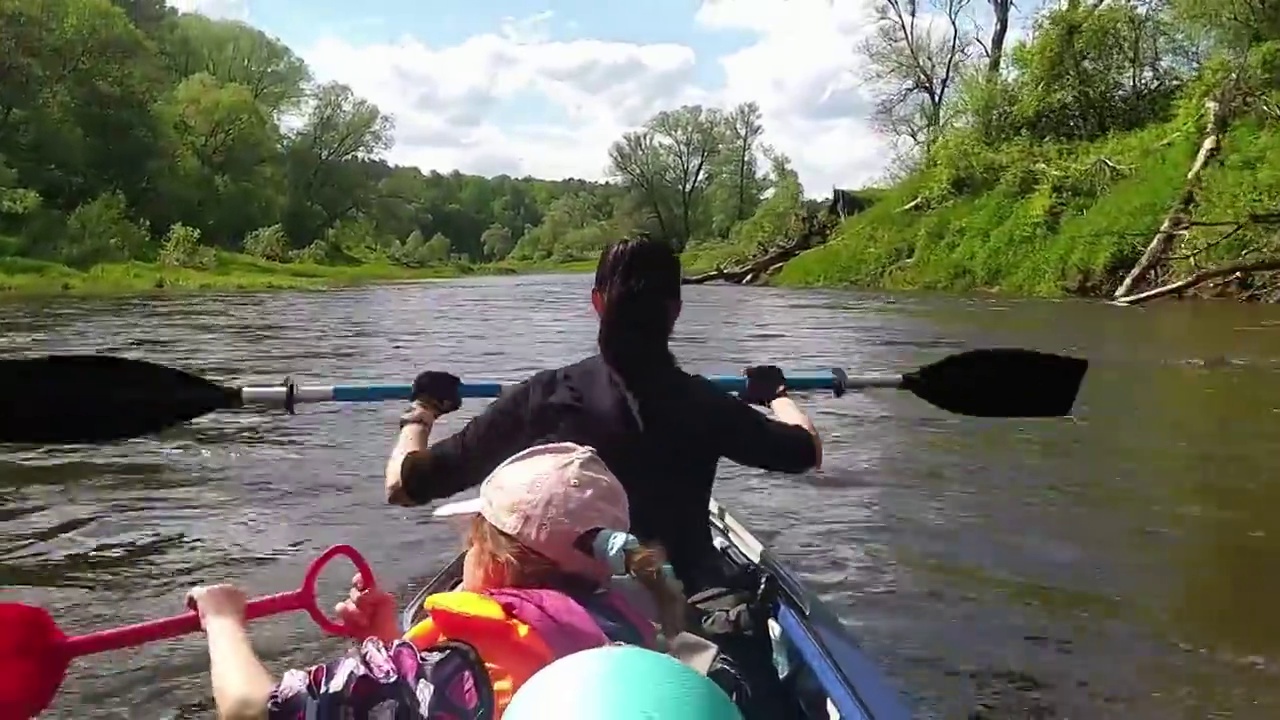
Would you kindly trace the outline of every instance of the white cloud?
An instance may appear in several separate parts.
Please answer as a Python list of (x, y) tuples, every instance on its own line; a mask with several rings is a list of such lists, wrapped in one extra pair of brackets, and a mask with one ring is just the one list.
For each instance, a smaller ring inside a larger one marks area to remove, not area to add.
[(828, 195), (832, 186), (852, 187), (879, 177), (889, 154), (887, 141), (874, 132), (868, 121), (874, 99), (865, 91), (861, 77), (864, 61), (856, 49), (873, 22), (870, 3), (853, 0), (704, 0), (695, 21), (709, 29), (743, 30), (756, 34), (756, 43), (720, 59), (728, 79), (720, 96), (730, 104), (754, 99), (761, 106), (768, 140), (792, 157), (810, 196)]
[(183, 12), (197, 12), (213, 18), (245, 21), (249, 20), (248, 0), (168, 0), (168, 4)]
[[(318, 78), (340, 80), (396, 118), (398, 143), (391, 156), (395, 161), (444, 171), (455, 168), (465, 172), (527, 174), (552, 177), (604, 177), (608, 145), (627, 129), (637, 125), (659, 110), (679, 103), (703, 101), (708, 95), (691, 85), (695, 57), (691, 48), (672, 44), (641, 45), (597, 40), (548, 41), (539, 23), (507, 23), (499, 33), (474, 36), (456, 46), (434, 49), (409, 36), (391, 44), (354, 46), (338, 38), (326, 38), (301, 52)], [(563, 117), (498, 124), (494, 118), (499, 104), (516, 107), (538, 96), (549, 100)]]
[[(750, 99), (761, 104), (768, 142), (791, 156), (810, 196), (827, 196), (832, 185), (856, 186), (880, 175), (888, 155), (888, 143), (873, 132), (867, 120), (872, 101), (860, 87), (858, 42), (871, 23), (868, 0), (704, 0), (694, 20), (702, 31), (744, 31), (755, 38), (751, 45), (719, 58), (727, 80), (722, 88), (699, 87), (695, 81), (695, 49), (671, 43), (641, 44), (588, 39), (567, 41), (549, 40), (550, 11), (525, 19), (506, 18), (500, 28), (449, 47), (430, 47), (412, 36), (385, 44), (355, 45), (339, 37), (326, 37), (309, 47), (296, 48), (321, 80), (340, 80), (396, 118), (397, 130), (391, 161), (435, 170), (599, 179), (606, 175), (608, 145), (658, 111), (693, 102), (725, 106)], [(242, 13), (247, 0), (176, 0), (203, 12)], [(540, 96), (556, 109), (550, 118), (535, 105)], [(530, 108), (528, 119), (510, 118), (521, 105)]]

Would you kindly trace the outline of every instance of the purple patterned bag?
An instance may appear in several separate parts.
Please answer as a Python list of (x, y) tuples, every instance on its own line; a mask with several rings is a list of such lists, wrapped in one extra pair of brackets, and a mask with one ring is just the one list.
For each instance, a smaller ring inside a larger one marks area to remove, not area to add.
[(389, 647), (375, 637), (364, 641), (359, 649), (340, 659), (305, 670), (290, 670), (283, 676), (268, 702), (268, 717), (272, 720), (491, 720), (496, 717), (496, 705), (486, 669), (474, 648), (464, 642), (446, 641), (420, 652), (409, 642), (397, 639)]

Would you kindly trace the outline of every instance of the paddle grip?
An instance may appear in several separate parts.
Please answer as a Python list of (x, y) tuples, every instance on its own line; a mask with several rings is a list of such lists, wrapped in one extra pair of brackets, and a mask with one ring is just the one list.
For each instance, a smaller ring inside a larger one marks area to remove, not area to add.
[[(246, 605), (246, 621), (304, 609), (314, 622), (327, 633), (334, 635), (358, 637), (358, 632), (330, 619), (319, 606), (317, 584), (322, 571), (334, 559), (342, 555), (351, 561), (361, 576), (366, 588), (373, 588), (376, 580), (366, 560), (350, 545), (341, 544), (332, 546), (310, 564), (299, 589), (250, 600)], [(193, 609), (188, 613), (68, 638), (63, 643), (63, 651), (68, 659), (104, 652), (138, 646), (147, 643), (199, 632), (202, 628), (198, 613)]]
[(339, 544), (331, 547), (309, 565), (301, 587), (295, 591), (253, 600), (246, 607), (246, 617), (251, 620), (260, 617), (301, 609), (305, 610), (316, 624), (328, 634), (354, 637), (358, 634), (340, 623), (332, 621), (319, 606), (317, 588), (318, 579), (325, 566), (339, 556), (345, 557), (354, 565), (362, 579), (365, 589), (375, 588), (375, 577), (367, 561), (351, 545)]

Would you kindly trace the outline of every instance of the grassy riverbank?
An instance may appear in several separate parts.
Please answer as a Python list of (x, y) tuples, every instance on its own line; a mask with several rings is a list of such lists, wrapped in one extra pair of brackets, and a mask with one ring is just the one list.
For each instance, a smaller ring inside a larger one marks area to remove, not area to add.
[[(989, 290), (1031, 295), (1100, 294), (1113, 289), (1148, 244), (1180, 194), (1203, 135), (1192, 122), (1174, 122), (1075, 146), (1025, 146), (1018, 153), (990, 154), (981, 159), (991, 164), (975, 171), (992, 180), (974, 192), (936, 199), (951, 167), (934, 167), (893, 188), (884, 200), (843, 225), (830, 243), (796, 258), (778, 274), (777, 284), (808, 286), (854, 286), (961, 291)], [(1194, 254), (1200, 267), (1233, 260), (1247, 253), (1272, 250), (1274, 228), (1249, 224), (1223, 239), (1239, 220), (1280, 206), (1280, 128), (1250, 121), (1233, 127), (1223, 139), (1221, 155), (1204, 170), (1194, 218), (1209, 225), (1193, 227), (1181, 242), (1182, 255)], [(1191, 258), (1173, 259), (1174, 271), (1189, 271)], [(920, 197), (927, 210), (903, 209)]]
[(59, 264), (17, 257), (0, 257), (0, 295), (57, 295), (61, 294), (120, 295), (176, 292), (255, 291), (282, 289), (311, 289), (421, 279), (440, 279), (479, 275), (530, 273), (588, 272), (594, 269), (594, 261), (562, 263), (526, 263), (504, 262), (480, 265), (446, 265), (414, 269), (383, 263), (337, 266), (302, 263), (275, 263), (240, 254), (219, 252), (212, 268), (190, 269), (138, 262), (103, 264), (81, 271)]
[[(1136, 301), (1183, 292), (1261, 299), (1280, 297), (1280, 92), (1280, 24), (1271, 16), (1216, 3), (1176, 2), (1155, 5), (1123, 2), (1049, 4), (1035, 13), (1030, 34), (1000, 54), (990, 54), (977, 33), (956, 41), (957, 54), (916, 67), (918, 39), (891, 38), (873, 63), (890, 81), (879, 119), (904, 133), (899, 139), (917, 150), (895, 169), (898, 180), (875, 205), (845, 222), (829, 244), (795, 258), (775, 279), (788, 285), (844, 285), (960, 291), (988, 290), (1031, 295), (1122, 295)], [(982, 64), (945, 77), (929, 74), (973, 58), (985, 58)]]

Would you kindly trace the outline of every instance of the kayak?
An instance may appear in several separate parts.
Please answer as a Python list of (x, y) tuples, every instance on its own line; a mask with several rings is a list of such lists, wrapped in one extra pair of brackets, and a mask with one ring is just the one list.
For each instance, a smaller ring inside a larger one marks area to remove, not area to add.
[[(751, 567), (774, 577), (781, 591), (769, 629), (774, 642), (775, 665), (785, 686), (797, 695), (796, 699), (806, 718), (833, 720), (908, 720), (912, 715), (899, 694), (858, 644), (849, 629), (796, 576), (783, 565), (725, 508), (712, 499), (709, 508), (714, 543), (730, 571)], [(402, 614), (403, 629), (407, 631), (421, 619), (423, 603), (428, 595), (454, 589), (461, 580), (464, 555), (459, 555), (419, 591)]]

